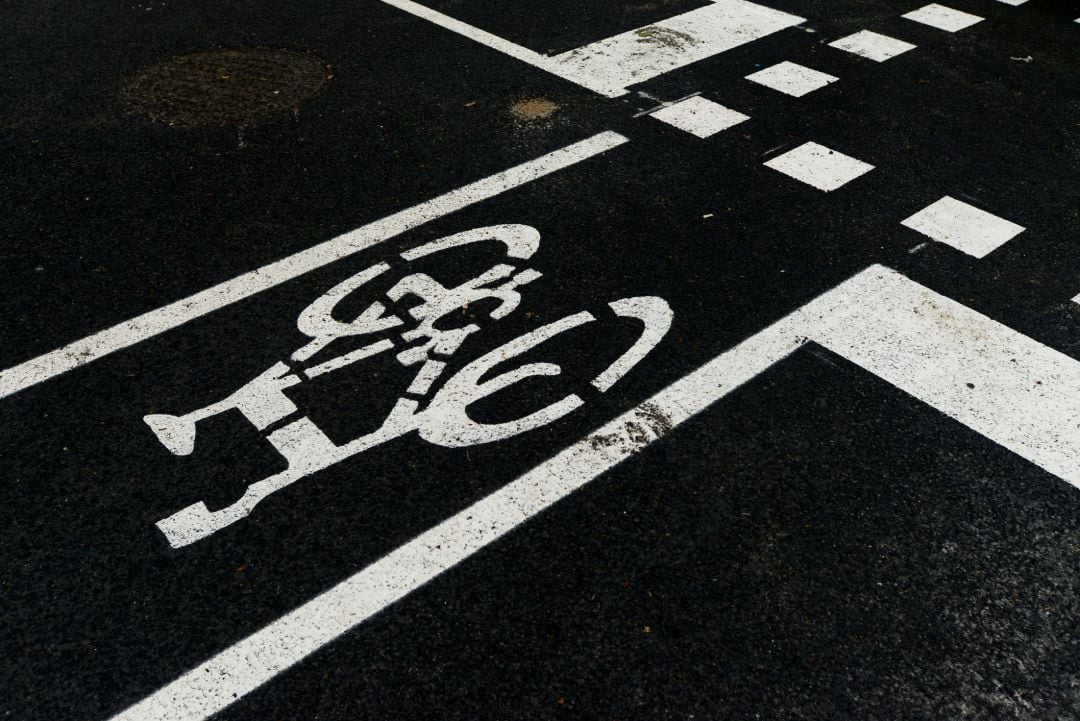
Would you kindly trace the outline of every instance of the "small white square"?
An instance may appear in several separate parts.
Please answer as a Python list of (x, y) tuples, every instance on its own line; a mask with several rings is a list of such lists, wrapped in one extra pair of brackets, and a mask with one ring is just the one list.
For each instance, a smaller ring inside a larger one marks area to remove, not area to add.
[(836, 77), (792, 62), (785, 61), (746, 76), (746, 79), (777, 91), (796, 97), (801, 97), (840, 79)]
[(808, 142), (763, 164), (795, 179), (826, 192), (834, 190), (872, 170), (874, 166), (813, 142)]
[(902, 224), (919, 232), (936, 241), (944, 243), (977, 258), (982, 258), (1025, 230), (1025, 228), (949, 196), (945, 197), (904, 220)]
[(706, 138), (721, 131), (748, 120), (750, 117), (700, 96), (693, 96), (651, 113), (653, 117), (700, 138)]
[(887, 60), (915, 48), (916, 46), (901, 40), (866, 30), (863, 30), (828, 44), (832, 47), (879, 62)]
[(944, 6), (936, 3), (932, 3), (921, 8), (902, 15), (903, 18), (917, 22), (949, 32), (957, 32), (982, 21), (982, 17)]

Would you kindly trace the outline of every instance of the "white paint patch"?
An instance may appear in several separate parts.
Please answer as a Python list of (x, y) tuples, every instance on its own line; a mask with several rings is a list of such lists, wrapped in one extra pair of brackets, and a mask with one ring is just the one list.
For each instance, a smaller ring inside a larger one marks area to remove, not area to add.
[(750, 117), (700, 96), (694, 96), (662, 108), (651, 113), (652, 117), (701, 138), (706, 138), (749, 119)]
[(553, 56), (544, 55), (410, 0), (381, 0), (392, 6), (602, 95), (615, 98), (626, 93), (628, 87), (773, 33), (803, 23), (805, 19), (742, 0), (713, 0), (713, 4), (669, 18), (660, 22), (617, 35)]
[(977, 258), (981, 259), (1026, 229), (1023, 227), (951, 197), (946, 196), (904, 220), (902, 224), (938, 241)]
[(858, 177), (872, 170), (874, 166), (816, 143), (809, 142), (764, 163), (764, 165), (823, 191), (828, 192), (839, 188)]
[(777, 91), (796, 97), (800, 97), (838, 81), (838, 77), (822, 72), (789, 61), (785, 61), (747, 76), (746, 79)]
[(552, 58), (559, 69), (556, 73), (612, 97), (626, 93), (628, 87), (804, 22), (803, 18), (742, 0), (717, 0), (712, 4), (563, 53)]
[(113, 718), (118, 721), (202, 721), (215, 714), (631, 456), (786, 357), (808, 341), (814, 341), (1071, 484), (1080, 485), (1080, 363), (920, 285), (890, 269), (874, 265), (704, 365), (505, 486), (424, 533), (276, 621), (230, 647)]
[(985, 18), (951, 8), (936, 3), (932, 3), (914, 11), (902, 15), (903, 18), (949, 32), (957, 32), (980, 22)]
[(628, 138), (613, 132), (604, 132), (475, 182), (363, 226), (350, 232), (119, 324), (0, 372), (0, 399), (120, 350), (134, 345), (219, 309), (371, 247), (426, 223), (568, 167), (628, 142)]
[(1006, 4), (1012, 6), (1018, 6), (1023, 4), (1027, 2), (1027, 0), (998, 0), (998, 1)]
[(828, 46), (879, 62), (883, 62), (915, 48), (913, 44), (894, 38), (869, 31), (863, 30), (830, 43)]

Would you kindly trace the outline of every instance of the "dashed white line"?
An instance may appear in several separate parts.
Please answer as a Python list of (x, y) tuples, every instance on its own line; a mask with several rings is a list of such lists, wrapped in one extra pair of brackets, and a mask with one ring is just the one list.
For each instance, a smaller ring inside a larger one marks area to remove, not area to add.
[(982, 21), (982, 17), (938, 4), (934, 3), (902, 15), (903, 18), (949, 32), (956, 32), (967, 28)]
[(839, 188), (873, 169), (874, 166), (814, 142), (809, 142), (764, 163), (764, 165), (820, 190), (828, 192)]
[(746, 76), (746, 79), (774, 90), (796, 97), (801, 97), (839, 80), (836, 76), (821, 72), (789, 61), (785, 61)]
[(873, 266), (732, 348), (507, 485), (412, 540), (278, 620), (238, 642), (113, 718), (117, 721), (202, 721), (223, 709), (607, 471), (766, 370), (810, 340), (820, 344), (1047, 471), (1080, 487), (1080, 363), (882, 266)]
[(750, 117), (700, 96), (693, 96), (649, 113), (652, 117), (701, 138), (706, 138), (749, 119)]
[(977, 258), (984, 257), (1026, 229), (1021, 226), (946, 195), (931, 205), (902, 221), (903, 225), (913, 229), (931, 238)]
[(219, 309), (368, 248), (421, 225), (573, 165), (628, 142), (624, 136), (607, 131), (461, 187), (366, 225), (308, 249), (248, 272), (195, 294), (106, 329), (0, 372), (0, 399), (120, 350), (134, 345)]
[(883, 62), (915, 48), (915, 45), (892, 37), (865, 30), (853, 34), (829, 43), (829, 46), (838, 49), (879, 62)]

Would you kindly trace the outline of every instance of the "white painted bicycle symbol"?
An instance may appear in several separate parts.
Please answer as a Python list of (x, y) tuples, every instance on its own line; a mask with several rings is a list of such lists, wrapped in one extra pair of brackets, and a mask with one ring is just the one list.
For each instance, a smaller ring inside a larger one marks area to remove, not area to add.
[[(156, 523), (172, 547), (181, 547), (203, 539), (249, 515), (258, 503), (275, 492), (307, 476), (381, 444), (414, 431), (426, 442), (446, 447), (463, 447), (503, 440), (556, 421), (585, 404), (580, 395), (574, 394), (506, 423), (478, 423), (467, 414), (469, 406), (532, 376), (559, 376), (563, 369), (555, 363), (531, 362), (487, 378), (492, 370), (563, 333), (598, 319), (585, 310), (532, 330), (466, 364), (427, 397), (442, 376), (449, 360), (481, 326), (471, 323), (455, 325), (451, 322), (461, 308), (483, 301), (498, 303), (487, 317), (499, 321), (517, 309), (522, 299), (519, 289), (541, 277), (541, 272), (521, 266), (539, 250), (540, 233), (530, 226), (511, 224), (478, 228), (436, 240), (399, 254), (406, 263), (476, 243), (495, 242), (503, 244), (507, 259), (461, 285), (447, 287), (425, 273), (410, 273), (392, 286), (386, 295), (390, 302), (419, 301), (401, 314), (392, 314), (384, 303), (376, 300), (350, 322), (333, 317), (342, 302), (374, 279), (392, 271), (390, 262), (377, 263), (331, 288), (301, 312), (296, 325), (310, 340), (284, 361), (277, 362), (224, 399), (183, 415), (151, 414), (143, 418), (170, 453), (181, 456), (194, 452), (198, 421), (229, 411), (238, 410), (286, 460), (288, 468), (249, 485), (243, 495), (232, 504), (213, 512), (201, 500)], [(302, 414), (286, 392), (292, 387), (374, 356), (396, 350), (399, 364), (418, 368), (411, 383), (378, 428), (341, 445), (334, 442), (310, 418)], [(590, 385), (604, 393), (654, 349), (670, 328), (673, 315), (666, 301), (654, 296), (623, 298), (607, 304), (616, 316), (640, 320), (643, 328), (631, 346), (592, 380)], [(381, 334), (402, 327), (396, 338), (381, 339), (311, 366), (306, 363), (337, 340)]]

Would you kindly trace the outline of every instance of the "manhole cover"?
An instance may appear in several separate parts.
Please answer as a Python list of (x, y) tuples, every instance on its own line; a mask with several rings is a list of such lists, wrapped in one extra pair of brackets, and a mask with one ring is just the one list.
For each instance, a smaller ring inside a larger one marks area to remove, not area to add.
[(297, 110), (304, 101), (320, 93), (333, 76), (329, 66), (314, 56), (283, 50), (253, 48), (232, 50), (208, 50), (178, 57), (147, 67), (130, 80), (121, 93), (123, 101), (129, 111), (169, 125), (187, 127), (214, 125), (248, 125), (278, 114)]

